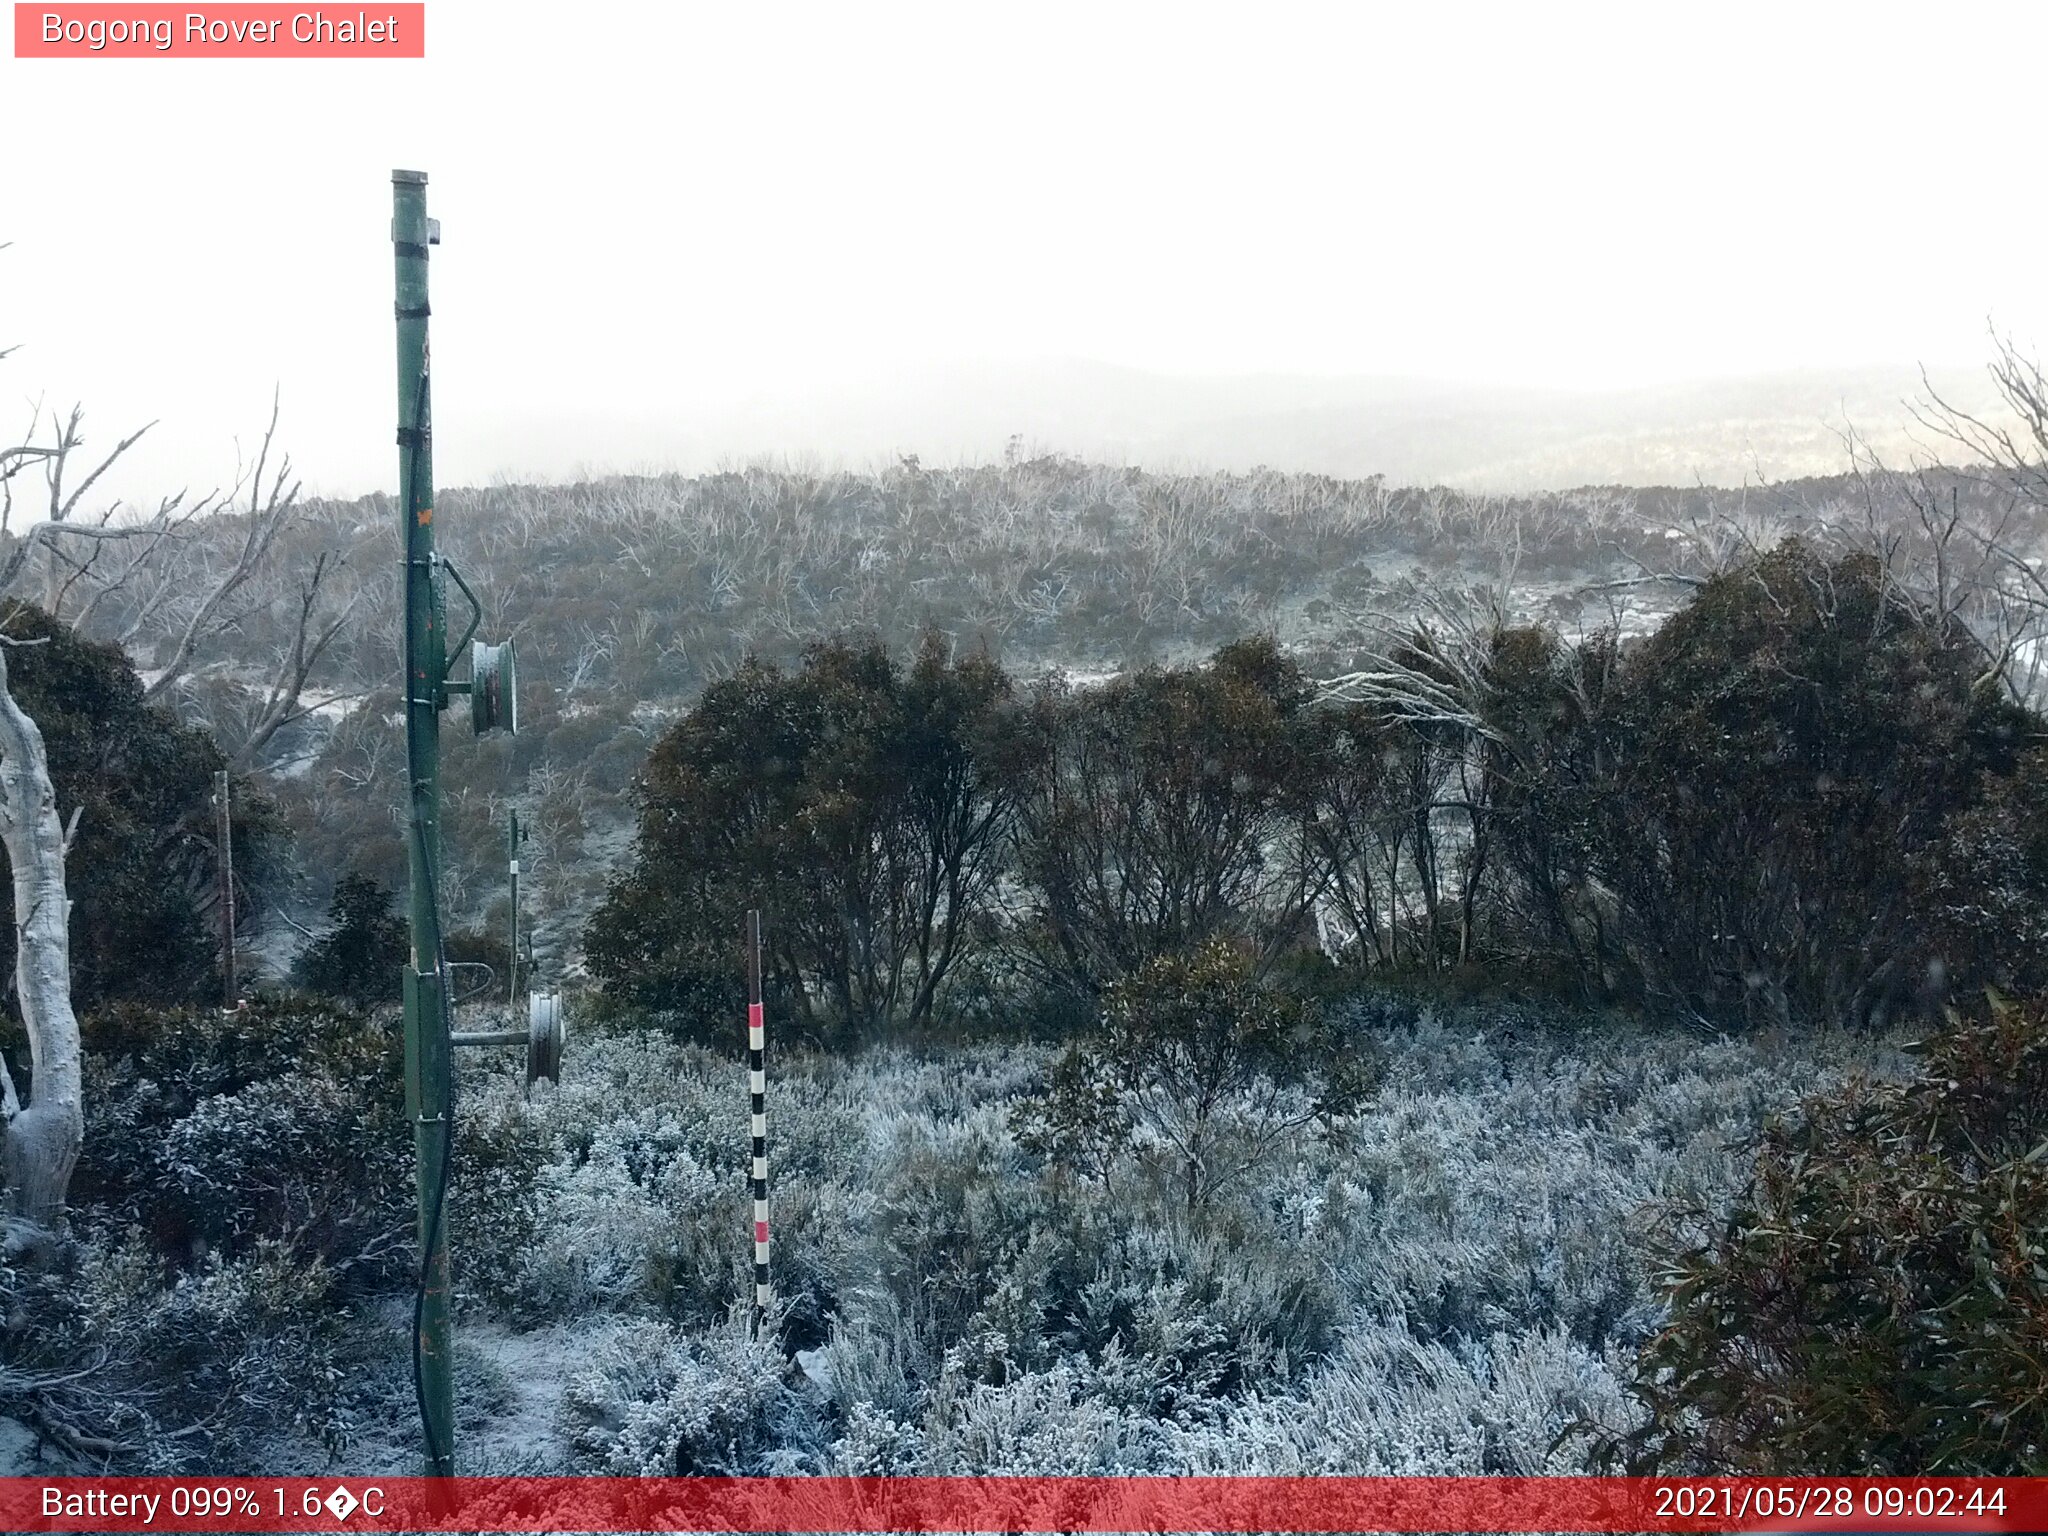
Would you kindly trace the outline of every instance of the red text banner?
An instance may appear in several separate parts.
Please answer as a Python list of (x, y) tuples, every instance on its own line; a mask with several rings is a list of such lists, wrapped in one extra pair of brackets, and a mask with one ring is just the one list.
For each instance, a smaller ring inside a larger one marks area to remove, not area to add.
[(1486, 1532), (2011, 1531), (2048, 1529), (2048, 1479), (1891, 1478), (1755, 1479), (1218, 1477), (736, 1478), (376, 1478), (279, 1479), (243, 1478), (0, 1478), (0, 1528), (17, 1532), (656, 1531), (792, 1532)]
[(14, 8), (14, 53), (17, 58), (419, 58), (425, 57), (425, 7), (424, 3), (316, 6), (237, 3), (207, 5), (15, 3)]

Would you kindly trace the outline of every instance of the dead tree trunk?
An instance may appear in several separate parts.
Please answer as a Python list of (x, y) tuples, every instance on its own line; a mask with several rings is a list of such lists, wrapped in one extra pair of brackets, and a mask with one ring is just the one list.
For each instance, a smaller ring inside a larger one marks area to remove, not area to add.
[(17, 929), (17, 994), (30, 1047), (33, 1076), (28, 1104), (21, 1105), (11, 1078), (0, 1083), (5, 1103), (4, 1165), (13, 1215), (41, 1227), (53, 1227), (61, 1220), (69, 1181), (82, 1145), (83, 1124), (80, 1033), (70, 998), (65, 830), (59, 819), (42, 734), (9, 692), (4, 647), (0, 647), (0, 837), (11, 868)]

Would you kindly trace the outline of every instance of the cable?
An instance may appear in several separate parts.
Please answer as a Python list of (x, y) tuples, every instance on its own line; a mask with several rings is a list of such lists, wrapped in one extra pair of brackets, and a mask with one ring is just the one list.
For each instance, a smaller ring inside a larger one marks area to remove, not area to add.
[[(439, 1241), (452, 1161), (453, 1139), (453, 1073), (452, 1045), (443, 1046), (448, 1062), (439, 1112), (441, 1134), (439, 1169), (422, 1247), (414, 1303), (411, 1355), (413, 1383), (429, 1464), (452, 1463), (452, 1445), (437, 1444), (435, 1427), (425, 1396), (422, 1365), (422, 1331), (432, 1258)], [(445, 1040), (453, 1033), (452, 1006), (448, 993), (445, 949), (438, 906), (438, 874), (425, 833), (415, 818), (415, 835), (429, 879), (429, 897), (435, 929), (440, 1023)]]

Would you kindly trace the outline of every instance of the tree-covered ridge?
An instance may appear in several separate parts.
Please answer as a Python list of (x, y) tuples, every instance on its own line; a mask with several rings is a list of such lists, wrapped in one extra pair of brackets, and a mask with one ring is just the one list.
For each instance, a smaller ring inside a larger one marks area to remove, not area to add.
[[(1028, 677), (1055, 666), (1086, 674), (1192, 659), (1251, 632), (1271, 631), (1316, 674), (1345, 671), (1380, 640), (1385, 617), (1418, 611), (1431, 591), (1480, 583), (1502, 589), (1515, 613), (1564, 625), (1651, 627), (1681, 591), (1644, 572), (1698, 573), (1722, 563), (1743, 540), (1766, 545), (1787, 532), (1862, 525), (1874, 482), (1858, 475), (1744, 491), (1598, 489), (1510, 499), (1270, 471), (1180, 476), (1046, 458), (953, 469), (905, 463), (863, 474), (758, 467), (697, 477), (623, 477), (559, 486), (497, 486), (440, 492), (446, 547), (486, 601), (485, 633), (516, 636), (527, 681), (519, 739), (455, 747), (446, 812), (451, 897), (458, 910), (483, 917), (500, 882), (496, 830), (508, 799), (525, 807), (535, 840), (528, 854), (544, 958), (563, 964), (631, 825), (625, 791), (664, 724), (751, 654), (786, 666), (817, 636), (865, 629), (902, 654), (929, 628)], [(353, 868), (391, 885), (403, 869), (403, 842), (390, 814), (402, 773), (389, 660), (396, 652), (394, 515), (386, 497), (312, 505), (279, 539), (279, 568), (304, 569), (325, 557), (321, 602), (347, 608), (351, 622), (314, 669), (321, 710), (270, 739), (267, 759), (289, 776), (280, 790), (310, 879), (287, 903), (306, 922), (324, 907), (330, 880)], [(217, 638), (224, 660), (179, 687), (182, 709), (233, 736), (291, 637), (296, 600), (288, 591)], [(148, 615), (131, 640), (144, 664), (175, 639), (176, 594)], [(1998, 501), (1994, 489), (1962, 476), (1940, 482), (1968, 513)], [(129, 604), (110, 599), (94, 616), (95, 632), (126, 632), (149, 589)], [(239, 514), (209, 520), (203, 535), (233, 547)], [(1911, 509), (1881, 485), (1892, 520)]]
[[(1307, 953), (1371, 975), (1434, 973), (1477, 964), (1582, 995), (1726, 1027), (1882, 1024), (1939, 1003), (1953, 989), (2031, 983), (2041, 963), (2026, 937), (2048, 924), (2048, 873), (2024, 824), (2048, 751), (2048, 721), (2004, 692), (1972, 634), (1894, 584), (1880, 561), (1791, 542), (1703, 582), (1680, 612), (1647, 639), (1600, 631), (1577, 641), (1527, 624), (1451, 633), (1419, 625), (1373, 669), (1322, 691), (1271, 638), (1233, 643), (1199, 666), (1141, 668), (1094, 687), (1014, 683), (986, 653), (957, 654), (932, 633), (907, 665), (875, 640), (816, 642), (792, 670), (754, 659), (710, 690), (662, 736), (639, 783), (639, 840), (585, 936), (592, 969), (615, 996), (690, 1019), (730, 1013), (738, 913), (761, 907), (772, 935), (769, 975), (781, 1006), (816, 1038), (864, 1040), (1047, 996), (1092, 999), (1153, 959), (1221, 940), (1241, 946), (1262, 971)], [(1994, 908), (1969, 904), (1985, 845), (2004, 847)]]

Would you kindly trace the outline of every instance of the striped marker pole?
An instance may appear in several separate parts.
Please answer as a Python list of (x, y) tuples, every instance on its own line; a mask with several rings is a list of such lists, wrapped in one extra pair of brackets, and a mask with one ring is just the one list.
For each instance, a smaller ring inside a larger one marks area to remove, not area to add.
[(769, 1305), (769, 1232), (765, 1106), (765, 1030), (762, 991), (762, 923), (758, 908), (748, 912), (748, 1036), (751, 1131), (755, 1300), (754, 1317), (757, 1331)]

